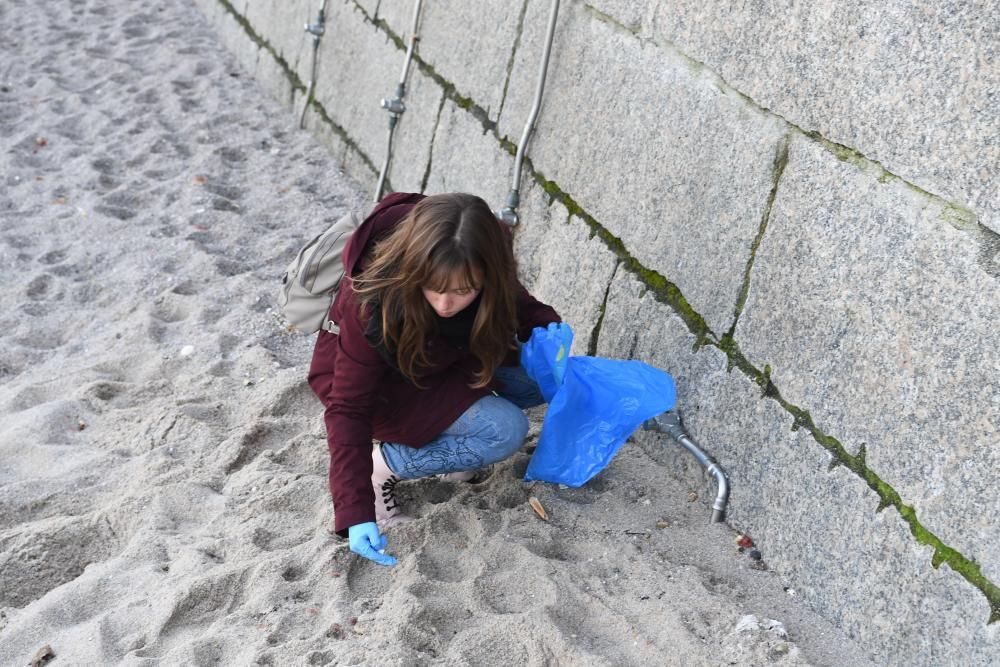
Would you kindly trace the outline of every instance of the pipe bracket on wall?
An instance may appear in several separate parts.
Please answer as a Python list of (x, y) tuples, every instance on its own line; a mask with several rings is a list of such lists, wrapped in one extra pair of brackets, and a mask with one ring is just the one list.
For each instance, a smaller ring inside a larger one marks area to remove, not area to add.
[(327, 0), (321, 0), (316, 18), (314, 22), (305, 24), (305, 32), (309, 33), (312, 37), (312, 56), (310, 72), (310, 77), (305, 94), (301, 113), (299, 119), (299, 127), (303, 129), (305, 120), (305, 115), (314, 94), (315, 88), (317, 71), (318, 51), (321, 38), (325, 33), (325, 16)]
[(400, 119), (406, 110), (404, 100), (409, 72), (419, 37), (417, 32), (422, 4), (422, 0), (415, 0), (409, 44), (405, 58), (402, 72), (393, 99), (383, 98), (380, 102), (380, 107), (389, 112), (388, 133), (386, 156), (379, 175), (374, 197), (376, 203), (381, 200), (392, 156), (392, 150), (394, 133)]
[(658, 432), (668, 435), (680, 444), (696, 458), (706, 473), (714, 477), (718, 486), (717, 494), (713, 504), (712, 523), (722, 522), (725, 517), (729, 493), (729, 483), (725, 472), (711, 457), (702, 450), (684, 428), (680, 413), (676, 409), (664, 413), (646, 421), (643, 425), (643, 429)]
[(535, 95), (529, 117), (522, 134), (516, 154), (511, 188), (507, 196), (504, 208), (496, 214), (499, 219), (511, 226), (517, 225), (518, 221), (519, 192), (521, 180), (521, 173), (525, 154), (540, 110), (559, 8), (559, 0), (552, 0), (548, 22), (545, 45), (540, 65)]

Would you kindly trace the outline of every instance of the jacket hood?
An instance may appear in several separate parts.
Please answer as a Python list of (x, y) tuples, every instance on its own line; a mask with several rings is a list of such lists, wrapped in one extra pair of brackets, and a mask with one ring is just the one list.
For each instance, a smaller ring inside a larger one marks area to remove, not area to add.
[(354, 233), (344, 249), (342, 257), (346, 274), (352, 276), (358, 263), (364, 255), (366, 248), (372, 240), (380, 237), (397, 224), (409, 211), (415, 204), (426, 197), (418, 193), (396, 193), (388, 194), (376, 205)]

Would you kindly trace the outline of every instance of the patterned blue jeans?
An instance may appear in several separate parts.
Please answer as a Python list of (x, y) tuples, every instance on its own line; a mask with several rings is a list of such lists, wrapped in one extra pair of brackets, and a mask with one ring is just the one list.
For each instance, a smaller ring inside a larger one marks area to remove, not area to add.
[(413, 479), (439, 474), (479, 469), (510, 457), (519, 450), (527, 434), (528, 422), (523, 409), (543, 404), (544, 400), (537, 385), (520, 366), (514, 367), (500, 366), (493, 375), (504, 385), (504, 390), (497, 395), (489, 395), (480, 399), (467, 409), (458, 419), (436, 438), (422, 448), (414, 448), (403, 444), (383, 443), (381, 452), (390, 469), (401, 479)]

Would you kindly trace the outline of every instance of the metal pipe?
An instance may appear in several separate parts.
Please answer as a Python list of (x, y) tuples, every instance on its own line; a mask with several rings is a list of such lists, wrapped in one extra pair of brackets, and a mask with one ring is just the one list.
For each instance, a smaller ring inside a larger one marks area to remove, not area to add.
[(540, 110), (559, 8), (559, 0), (552, 0), (547, 30), (546, 41), (540, 66), (535, 95), (529, 117), (522, 134), (516, 155), (511, 189), (508, 194), (505, 206), (498, 215), (501, 220), (512, 226), (516, 225), (518, 221), (517, 210), (519, 203), (519, 192), (521, 181), (521, 172), (525, 153), (533, 131)]
[(315, 90), (317, 67), (318, 53), (318, 49), (321, 37), (325, 32), (325, 13), (327, 0), (320, 0), (320, 5), (315, 23), (305, 25), (305, 31), (313, 36), (313, 43), (310, 79), (307, 86), (302, 109), (299, 120), (299, 127), (303, 129), (304, 123), (305, 115)]
[(417, 32), (422, 0), (415, 0), (410, 35), (410, 39), (401, 74), (395, 92), (395, 97), (391, 99), (382, 99), (379, 105), (390, 113), (386, 156), (381, 169), (374, 197), (374, 203), (380, 201), (384, 187), (392, 155), (392, 147), (394, 131), (401, 117), (406, 110), (404, 101), (407, 79), (419, 36)]
[(729, 483), (724, 471), (709, 455), (705, 453), (684, 429), (680, 414), (677, 410), (671, 410), (646, 421), (643, 425), (644, 429), (663, 433), (671, 437), (680, 444), (696, 458), (705, 471), (715, 477), (718, 484), (718, 490), (713, 506), (712, 523), (723, 522), (725, 515), (729, 493)]

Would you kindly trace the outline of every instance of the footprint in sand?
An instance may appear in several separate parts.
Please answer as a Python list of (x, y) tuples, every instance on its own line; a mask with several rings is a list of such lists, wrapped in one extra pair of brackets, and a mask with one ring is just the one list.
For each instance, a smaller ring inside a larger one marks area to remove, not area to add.
[(571, 563), (576, 562), (580, 559), (570, 546), (561, 540), (553, 539), (547, 540), (541, 537), (524, 543), (525, 548), (534, 555), (544, 559)]
[[(121, 408), (132, 407), (134, 399), (129, 398), (129, 394), (135, 387), (128, 383), (98, 380), (83, 387), (80, 393), (80, 400), (86, 404), (90, 409), (97, 413), (103, 412), (106, 408)], [(124, 395), (122, 400), (115, 400)]]
[(129, 220), (133, 218), (142, 210), (148, 206), (148, 202), (142, 197), (130, 192), (113, 192), (102, 197), (102, 203), (94, 207), (95, 211), (123, 221)]
[(12, 234), (4, 237), (4, 242), (13, 249), (26, 249), (31, 248), (35, 245), (36, 241), (34, 238), (24, 235)]
[(169, 294), (165, 294), (155, 299), (153, 308), (150, 312), (150, 317), (165, 323), (176, 323), (189, 318), (189, 311), (187, 306), (181, 299), (171, 298)]
[(143, 16), (133, 16), (126, 20), (122, 25), (122, 34), (128, 39), (136, 39), (148, 36), (149, 32), (148, 24), (150, 19)]
[(44, 385), (34, 385), (25, 387), (16, 393), (7, 404), (7, 408), (10, 412), (14, 413), (30, 409), (47, 402), (53, 398), (54, 393), (51, 388)]
[(25, 293), (28, 298), (36, 301), (45, 299), (48, 297), (54, 281), (51, 275), (43, 274), (34, 278), (27, 286)]
[(418, 561), (417, 570), (421, 575), (431, 581), (452, 583), (470, 581), (481, 574), (484, 568), (484, 562), (481, 556), (469, 549), (469, 545), (476, 541), (466, 536), (465, 531), (475, 530), (478, 526), (466, 526), (457, 522), (452, 518), (434, 515), (425, 524), (425, 530), (436, 537), (422, 546), (417, 554)]
[(35, 325), (35, 327), (29, 329), (26, 333), (15, 338), (15, 342), (20, 345), (31, 350), (38, 350), (47, 351), (56, 349), (64, 345), (69, 332), (48, 326), (44, 326)]
[(241, 149), (234, 147), (225, 146), (219, 148), (214, 151), (222, 160), (225, 163), (229, 166), (235, 166), (247, 161), (246, 153)]
[(108, 514), (99, 511), (82, 517), (55, 517), (20, 525), (0, 533), (0, 606), (23, 607), (55, 588), (78, 577), (88, 564), (104, 560), (119, 552), (132, 533), (134, 527), (128, 524), (128, 515)]
[(225, 444), (220, 447), (220, 456), (229, 462), (224, 465), (224, 471), (226, 475), (230, 475), (238, 471), (251, 462), (265, 450), (276, 450), (282, 447), (290, 435), (289, 425), (278, 422), (268, 422), (258, 421), (250, 426), (248, 431), (241, 436), (235, 445)]
[(215, 260), (216, 267), (220, 274), (226, 277), (234, 277), (249, 272), (252, 268), (245, 263), (238, 260), (221, 257)]
[(64, 261), (67, 255), (66, 250), (58, 250), (50, 251), (41, 256), (38, 261), (43, 264), (50, 265), (58, 264)]
[(422, 603), (399, 629), (400, 640), (403, 645), (418, 654), (441, 653), (447, 649), (457, 630), (467, 626), (474, 613), (462, 604), (457, 604), (443, 591), (433, 588), (418, 585), (410, 587), (410, 592)]
[[(153, 633), (156, 638), (154, 643), (133, 653), (135, 657), (146, 658), (161, 657), (178, 649), (180, 653), (197, 653), (207, 645), (203, 643), (191, 643), (192, 631), (200, 628), (202, 632), (225, 611), (237, 607), (243, 595), (243, 591), (248, 574), (248, 567), (196, 578), (182, 590), (174, 594), (170, 600), (163, 602), (168, 609), (167, 617), (159, 623), (159, 632)], [(219, 664), (222, 654), (210, 651), (211, 655), (200, 656), (215, 658), (204, 662), (194, 655), (188, 655), (189, 660), (180, 660), (180, 664)]]

